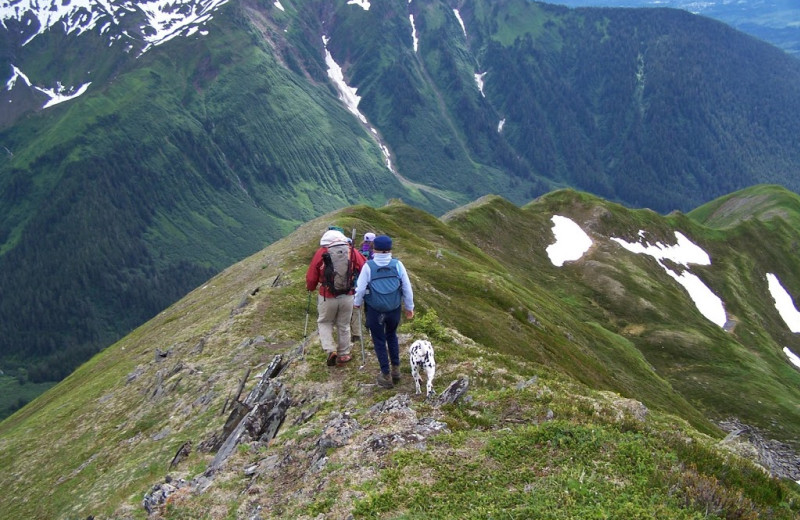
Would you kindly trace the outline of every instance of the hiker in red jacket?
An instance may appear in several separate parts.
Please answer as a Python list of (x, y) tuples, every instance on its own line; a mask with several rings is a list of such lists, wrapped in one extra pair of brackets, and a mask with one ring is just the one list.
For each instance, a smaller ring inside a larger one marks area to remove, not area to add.
[[(354, 281), (365, 262), (365, 258), (353, 248), (343, 233), (337, 230), (330, 229), (322, 235), (319, 248), (312, 259), (306, 274), (307, 291), (315, 291), (319, 285), (318, 304), (318, 328), (321, 344), (327, 355), (327, 366), (341, 365), (351, 360), (351, 334), (350, 325), (353, 309)], [(334, 342), (333, 333), (334, 325), (337, 331), (337, 342)]]

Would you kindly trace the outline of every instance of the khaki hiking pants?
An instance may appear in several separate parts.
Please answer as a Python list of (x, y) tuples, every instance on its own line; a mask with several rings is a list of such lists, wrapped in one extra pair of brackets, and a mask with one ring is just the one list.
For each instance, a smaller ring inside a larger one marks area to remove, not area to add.
[[(350, 322), (353, 311), (353, 295), (344, 295), (334, 298), (325, 298), (319, 294), (317, 305), (318, 311), (318, 330), (322, 347), (327, 353), (335, 352), (339, 355), (349, 354), (351, 349), (351, 339)], [(338, 341), (334, 342), (333, 332), (336, 328)]]
[(353, 309), (350, 325), (351, 331), (351, 336), (362, 336), (363, 330), (361, 329), (366, 329), (362, 315), (363, 307), (358, 309)]

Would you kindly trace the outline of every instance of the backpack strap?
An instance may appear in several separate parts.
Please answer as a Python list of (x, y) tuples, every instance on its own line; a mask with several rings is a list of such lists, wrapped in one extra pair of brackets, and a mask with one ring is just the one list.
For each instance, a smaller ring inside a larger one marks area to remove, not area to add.
[[(328, 288), (330, 282), (328, 279), (328, 275), (329, 269), (332, 269), (332, 261), (329, 253), (327, 247), (323, 247), (322, 250), (323, 250), (321, 255), (322, 263), (319, 269), (319, 274), (320, 284)], [(323, 300), (327, 302), (327, 299), (323, 294)]]
[(360, 274), (360, 269), (357, 269), (356, 265), (355, 256), (360, 254), (351, 243), (348, 256), (348, 271), (350, 274), (350, 283), (351, 289), (354, 289), (356, 284), (357, 279)]
[(376, 263), (374, 259), (369, 260), (365, 263), (370, 266), (370, 273), (372, 279), (374, 276), (380, 269), (385, 268), (391, 268), (394, 272), (397, 277), (401, 279), (398, 267), (397, 268), (398, 261), (395, 257), (390, 260), (390, 263), (384, 266), (380, 266)]

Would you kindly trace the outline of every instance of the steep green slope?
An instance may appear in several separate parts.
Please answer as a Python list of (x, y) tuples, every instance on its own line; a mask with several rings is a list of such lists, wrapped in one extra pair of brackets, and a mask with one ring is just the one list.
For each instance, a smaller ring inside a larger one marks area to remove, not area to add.
[[(684, 210), (743, 187), (770, 179), (796, 190), (791, 171), (798, 157), (789, 144), (793, 115), (800, 105), (791, 85), (782, 83), (770, 96), (758, 90), (780, 70), (796, 76), (800, 64), (777, 49), (735, 37), (735, 31), (720, 23), (684, 12), (664, 9), (567, 9), (562, 7), (511, 0), (488, 5), (471, 1), (463, 9), (471, 46), (483, 70), (489, 70), (485, 79), (487, 99), (506, 122), (502, 132), (513, 148), (538, 172), (563, 183), (635, 207), (648, 207), (659, 211)], [(775, 140), (763, 141), (756, 135), (767, 127), (782, 129), (773, 134)], [(756, 115), (765, 106), (776, 118)], [(774, 68), (786, 58), (786, 67)], [(776, 144), (785, 151), (774, 154)], [(521, 20), (514, 26), (509, 19)]]
[[(786, 226), (769, 229), (762, 225), (724, 234), (700, 227), (679, 213), (665, 218), (649, 211), (633, 211), (587, 196), (566, 191), (550, 194), (522, 209), (494, 200), (472, 210), (447, 219), (471, 241), (501, 260), (515, 280), (525, 280), (555, 298), (583, 323), (568, 325), (570, 340), (559, 344), (561, 357), (571, 347), (581, 345), (602, 361), (601, 367), (583, 367), (570, 373), (595, 388), (614, 378), (615, 389), (649, 403), (669, 401), (669, 407), (691, 420), (691, 416), (672, 396), (673, 392), (708, 416), (723, 420), (728, 414), (767, 429), (780, 417), (794, 424), (797, 420), (797, 372), (781, 350), (787, 345), (794, 352), (800, 351), (800, 341), (781, 320), (767, 289), (766, 272), (775, 273), (793, 295), (800, 284), (795, 256), (787, 253), (799, 239), (797, 229)], [(648, 240), (675, 244), (674, 229), (688, 236), (711, 256), (711, 265), (690, 267), (723, 302), (733, 331), (727, 332), (701, 315), (686, 291), (659, 269), (653, 258), (631, 254), (608, 240), (612, 236), (635, 242), (641, 229), (647, 232)], [(560, 268), (551, 264), (541, 244), (552, 240), (550, 216), (555, 213), (573, 218), (596, 241), (583, 261)], [(621, 344), (631, 348), (627, 356), (644, 356), (642, 370), (651, 371), (648, 378), (625, 376), (631, 369), (619, 366)], [(614, 338), (618, 348), (609, 353), (596, 336)], [(776, 431), (775, 435), (790, 442), (798, 432)], [(653, 383), (658, 380), (669, 382), (670, 390)], [(527, 308), (538, 318), (540, 306)], [(758, 374), (757, 386), (746, 374)], [(581, 331), (599, 326), (592, 334)]]
[[(466, 201), (487, 193), (501, 193), (521, 202), (550, 189), (550, 183), (521, 161), (496, 130), (499, 118), (481, 99), (474, 78), (478, 65), (468, 48), (450, 6), (442, 2), (422, 2), (412, 5), (399, 1), (376, 3), (367, 12), (350, 5), (340, 4), (333, 19), (333, 29), (329, 30), (331, 54), (340, 62), (349, 64), (348, 76), (363, 97), (360, 105), (370, 121), (382, 131), (394, 153), (399, 171), (411, 179), (466, 195)], [(413, 16), (419, 34), (418, 51), (414, 51), (409, 16)]]
[[(734, 417), (798, 448), (800, 375), (779, 352), (782, 344), (799, 352), (798, 339), (786, 333), (757, 272), (781, 267), (774, 257), (796, 231), (785, 229), (749, 236), (751, 248), (740, 247), (744, 236), (701, 227), (682, 215), (663, 217), (648, 211), (632, 211), (585, 194), (561, 190), (519, 209), (501, 198), (487, 198), (439, 219), (399, 202), (377, 210), (358, 205), (312, 221), (266, 249), (229, 268), (78, 369), (63, 382), (0, 424), (0, 488), (10, 496), (47, 497), (0, 502), (0, 516), (41, 518), (104, 517), (146, 518), (141, 498), (168, 474), (188, 482), (161, 510), (164, 518), (221, 518), (259, 514), (279, 518), (315, 517), (321, 513), (359, 518), (402, 515), (412, 518), (481, 518), (505, 512), (528, 517), (575, 518), (599, 511), (616, 518), (655, 515), (666, 518), (737, 517), (794, 518), (800, 511), (800, 496), (795, 483), (776, 480), (731, 451), (753, 453), (746, 443), (727, 441), (714, 421)], [(387, 393), (373, 386), (377, 364), (369, 350), (363, 371), (359, 353), (348, 368), (326, 368), (317, 339), (307, 345), (305, 358), (292, 358), (303, 337), (307, 301), (303, 283), (306, 266), (320, 235), (330, 223), (391, 234), (413, 280), (418, 317), (403, 325), (403, 346), (425, 333), (436, 344), (438, 392), (457, 377), (470, 377), (468, 397), (447, 406), (401, 396), (414, 390), (405, 365), (401, 386)], [(275, 440), (244, 442), (224, 465), (201, 476), (215, 456), (205, 447), (220, 431), (241, 378), (249, 373), (245, 394), (276, 354), (292, 361), (277, 379), (293, 400)], [(738, 325), (728, 333), (702, 317), (684, 291), (652, 260), (626, 251), (608, 237), (636, 237), (640, 228), (667, 243), (678, 229), (710, 252), (712, 266), (691, 266), (723, 299)], [(591, 236), (595, 245), (580, 259), (557, 268), (548, 257), (554, 215), (568, 216)], [(169, 462), (187, 439), (194, 443), (188, 459), (172, 467)], [(422, 426), (439, 423), (448, 430), (424, 435)]]
[(555, 187), (573, 187), (636, 207), (646, 206), (661, 212), (678, 209), (686, 211), (712, 199), (759, 182), (773, 182), (797, 190), (793, 172), (800, 161), (792, 133), (800, 117), (800, 101), (794, 85), (800, 77), (800, 63), (775, 48), (741, 34), (722, 23), (673, 9), (576, 9), (521, 0), (463, 2), (456, 6), (434, 1), (411, 3), (395, 0), (363, 8), (356, 4), (312, 2), (297, 5), (302, 25), (305, 40), (325, 34), (332, 57), (344, 67), (346, 80), (358, 89), (360, 110), (383, 135), (401, 173), (410, 179), (469, 195), (470, 200), (494, 192), (520, 204)]
[[(519, 205), (556, 187), (571, 186), (631, 205), (664, 212), (691, 207), (756, 182), (773, 182), (796, 190), (800, 157), (795, 138), (800, 116), (800, 63), (721, 24), (674, 10), (570, 9), (520, 0), (447, 2), (390, 0), (365, 7), (345, 1), (301, 0), (289, 6), (248, 0), (225, 3), (201, 32), (173, 39), (141, 55), (106, 46), (95, 32), (69, 36), (56, 28), (23, 46), (11, 23), (0, 29), (0, 66), (18, 65), (45, 79), (79, 83), (91, 64), (92, 88), (75, 100), (31, 114), (5, 114), (18, 122), (0, 132), (0, 252), (0, 369), (20, 381), (53, 382), (211, 275), (322, 213), (355, 203), (378, 206), (394, 196), (437, 215), (490, 192)], [(347, 110), (327, 72), (326, 50), (342, 69), (346, 83), (357, 91), (365, 124)]]
[(390, 196), (402, 196), (423, 206), (436, 207), (430, 200), (403, 187), (382, 164), (381, 152), (323, 84), (314, 86), (299, 74), (286, 69), (266, 45), (256, 45), (233, 22), (219, 21), (216, 40), (177, 41), (168, 52), (151, 52), (103, 91), (51, 110), (41, 118), (27, 120), (2, 136), (4, 144), (16, 153), (5, 162), (0, 182), (4, 212), (0, 217), (0, 290), (5, 295), (0, 304), (0, 354), (5, 372), (36, 382), (61, 380), (80, 362), (153, 315), (222, 268), (272, 242), (315, 215), (357, 201), (378, 204)]

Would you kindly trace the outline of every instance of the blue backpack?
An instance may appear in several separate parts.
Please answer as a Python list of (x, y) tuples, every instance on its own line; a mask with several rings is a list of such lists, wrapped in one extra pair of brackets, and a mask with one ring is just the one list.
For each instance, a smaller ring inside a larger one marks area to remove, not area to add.
[(369, 291), (365, 294), (365, 301), (368, 307), (382, 313), (390, 312), (400, 308), (402, 300), (402, 284), (397, 264), (397, 259), (391, 259), (390, 263), (385, 266), (378, 266), (373, 259), (367, 262), (370, 268), (371, 278), (368, 287)]

